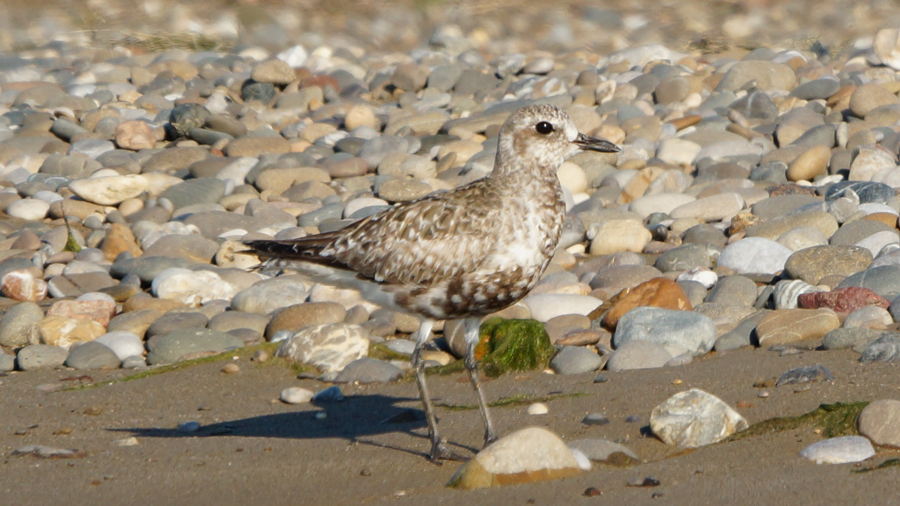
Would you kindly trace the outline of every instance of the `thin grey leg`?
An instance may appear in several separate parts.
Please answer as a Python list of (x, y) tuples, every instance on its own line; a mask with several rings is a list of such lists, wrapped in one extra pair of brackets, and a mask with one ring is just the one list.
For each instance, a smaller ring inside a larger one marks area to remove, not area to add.
[(441, 460), (465, 460), (464, 458), (449, 450), (441, 439), (438, 430), (433, 407), (427, 385), (421, 356), (424, 346), (431, 337), (431, 331), (434, 325), (434, 320), (426, 319), (421, 322), (417, 335), (414, 350), (411, 356), (411, 363), (414, 368), (417, 384), (424, 407), (428, 425), (429, 435), (432, 445), (429, 457), (431, 461), (439, 464)]
[(467, 318), (465, 321), (465, 336), (466, 346), (465, 365), (471, 382), (475, 390), (485, 427), (485, 447), (498, 439), (491, 420), (487, 405), (485, 401), (478, 376), (477, 362), (475, 358), (475, 349), (479, 341), (481, 318)]

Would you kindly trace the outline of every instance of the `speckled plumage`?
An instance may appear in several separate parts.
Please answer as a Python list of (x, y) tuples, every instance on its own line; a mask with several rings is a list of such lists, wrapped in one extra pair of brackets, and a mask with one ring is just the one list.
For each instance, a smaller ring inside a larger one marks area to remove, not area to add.
[[(556, 172), (565, 158), (581, 148), (610, 152), (619, 150), (613, 144), (580, 135), (564, 111), (546, 104), (523, 108), (511, 115), (501, 128), (494, 171), (487, 177), (448, 192), (435, 193), (418, 200), (399, 205), (334, 232), (291, 240), (261, 240), (247, 243), (262, 256), (282, 262), (315, 263), (333, 270), (320, 272), (319, 280), (341, 270), (355, 272), (360, 288), (373, 302), (417, 314), (424, 319), (417, 341), (417, 352), (429, 336), (433, 320), (466, 318), (468, 341), (476, 342), (479, 318), (507, 307), (524, 297), (540, 279), (556, 248), (565, 215), (563, 194)], [(447, 449), (441, 448), (422, 375), (420, 383), (433, 441), (432, 459), (447, 458)], [(467, 367), (477, 390), (486, 425), (486, 441), (495, 438), (474, 372), (474, 358), (467, 355)], [(339, 285), (353, 286), (345, 277)]]

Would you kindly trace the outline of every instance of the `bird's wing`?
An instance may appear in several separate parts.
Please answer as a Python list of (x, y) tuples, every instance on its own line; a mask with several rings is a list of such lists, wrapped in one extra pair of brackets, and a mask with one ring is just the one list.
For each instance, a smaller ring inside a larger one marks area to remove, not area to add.
[[(352, 270), (376, 281), (425, 287), (474, 271), (496, 246), (499, 205), (499, 197), (483, 185), (469, 186), (447, 193), (435, 194), (413, 202), (405, 203), (351, 225), (338, 231), (285, 241), (254, 241), (249, 244), (262, 255), (276, 258), (304, 260)], [(474, 197), (481, 205), (470, 205)]]

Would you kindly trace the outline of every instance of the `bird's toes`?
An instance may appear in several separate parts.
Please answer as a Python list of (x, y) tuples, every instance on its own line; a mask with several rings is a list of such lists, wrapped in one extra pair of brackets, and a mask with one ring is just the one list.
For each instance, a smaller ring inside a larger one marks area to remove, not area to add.
[(443, 460), (458, 461), (466, 461), (468, 459), (450, 450), (443, 442), (432, 445), (431, 454), (430, 452), (429, 460), (437, 465), (441, 465)]

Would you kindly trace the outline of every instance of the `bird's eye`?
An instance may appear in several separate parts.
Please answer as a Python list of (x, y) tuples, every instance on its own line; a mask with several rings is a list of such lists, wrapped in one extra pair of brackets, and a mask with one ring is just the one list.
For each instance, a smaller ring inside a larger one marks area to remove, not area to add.
[(535, 128), (537, 132), (543, 135), (547, 135), (553, 132), (554, 128), (552, 124), (543, 120), (542, 122), (536, 123)]

